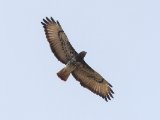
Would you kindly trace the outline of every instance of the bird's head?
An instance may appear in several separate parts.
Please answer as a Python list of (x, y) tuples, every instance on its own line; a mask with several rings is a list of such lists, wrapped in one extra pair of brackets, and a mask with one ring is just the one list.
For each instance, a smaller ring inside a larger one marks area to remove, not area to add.
[(84, 58), (87, 53), (88, 52), (83, 51), (79, 53), (79, 57), (82, 59)]
[(78, 60), (76, 61), (80, 61), (83, 60), (87, 52), (83, 51), (79, 53), (76, 58)]

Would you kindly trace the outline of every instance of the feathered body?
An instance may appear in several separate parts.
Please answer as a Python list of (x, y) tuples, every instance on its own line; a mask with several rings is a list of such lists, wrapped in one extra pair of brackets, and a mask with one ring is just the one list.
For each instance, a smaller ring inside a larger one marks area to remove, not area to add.
[(113, 99), (113, 95), (111, 94), (114, 94), (113, 90), (111, 89), (112, 85), (106, 81), (103, 77), (89, 66), (84, 60), (86, 53), (87, 52), (83, 51), (79, 53), (77, 53), (70, 43), (59, 22), (57, 21), (56, 23), (55, 20), (51, 17), (50, 19), (46, 17), (47, 18), (42, 20), (44, 21), (42, 22), (45, 32), (47, 39), (50, 45), (52, 51), (59, 61), (60, 61), (66, 65), (66, 67), (61, 70), (57, 73), (58, 77), (65, 81), (67, 80), (70, 74), (72, 74), (75, 79), (79, 81), (82, 86), (86, 88), (105, 99), (106, 101), (111, 100), (111, 96)]
[(84, 58), (86, 54), (86, 53), (87, 52), (83, 51), (81, 52), (71, 59), (66, 65), (66, 67), (61, 70), (57, 73), (58, 77), (65, 81), (67, 80), (71, 72), (72, 73), (75, 69), (80, 67), (80, 61), (81, 63)]

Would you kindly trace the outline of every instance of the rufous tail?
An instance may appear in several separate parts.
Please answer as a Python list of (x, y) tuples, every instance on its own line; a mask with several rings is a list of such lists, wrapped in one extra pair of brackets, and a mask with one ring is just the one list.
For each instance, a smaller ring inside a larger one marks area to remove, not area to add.
[(57, 74), (60, 79), (66, 81), (68, 78), (70, 74), (70, 72), (71, 71), (67, 70), (67, 68), (64, 68), (57, 73)]

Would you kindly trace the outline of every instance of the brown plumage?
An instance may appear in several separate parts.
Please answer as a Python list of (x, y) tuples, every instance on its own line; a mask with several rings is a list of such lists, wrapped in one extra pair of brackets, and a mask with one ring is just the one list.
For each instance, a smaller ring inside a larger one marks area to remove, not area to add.
[(77, 53), (70, 43), (59, 22), (58, 21), (56, 22), (51, 16), (50, 20), (47, 16), (46, 19), (43, 19), (43, 22), (41, 22), (44, 28), (47, 39), (50, 45), (52, 51), (59, 61), (60, 61), (66, 65), (66, 67), (59, 71), (57, 74), (62, 80), (66, 81), (71, 73), (75, 78), (75, 79), (79, 81), (82, 86), (88, 89), (94, 93), (100, 96), (106, 100), (106, 101), (111, 100), (112, 97), (113, 99), (113, 95), (111, 94), (114, 94), (113, 90), (111, 89), (112, 85), (106, 81), (103, 77), (89, 66), (84, 60), (86, 53), (87, 52), (83, 51), (79, 53)]

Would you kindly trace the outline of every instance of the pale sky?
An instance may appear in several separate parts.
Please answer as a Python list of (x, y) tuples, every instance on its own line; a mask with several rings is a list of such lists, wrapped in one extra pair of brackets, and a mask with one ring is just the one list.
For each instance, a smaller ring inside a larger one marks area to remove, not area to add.
[[(160, 61), (160, 0), (116, 0), (112, 1), (106, 0), (35, 0), (28, 0), (24, 1), (20, 0), (0, 0), (0, 34), (1, 32), (0, 41), (0, 74), (0, 120), (152, 120), (159, 120), (160, 118)], [(59, 20), (73, 47), (79, 52), (83, 50), (88, 52), (85, 59), (88, 64), (98, 72), (112, 84), (115, 94), (113, 100), (106, 103), (105, 100), (84, 88), (71, 76), (69, 78), (67, 82), (63, 82), (57, 77), (56, 73), (64, 67), (53, 55), (47, 42), (41, 22), (43, 18), (52, 16), (55, 20)]]

